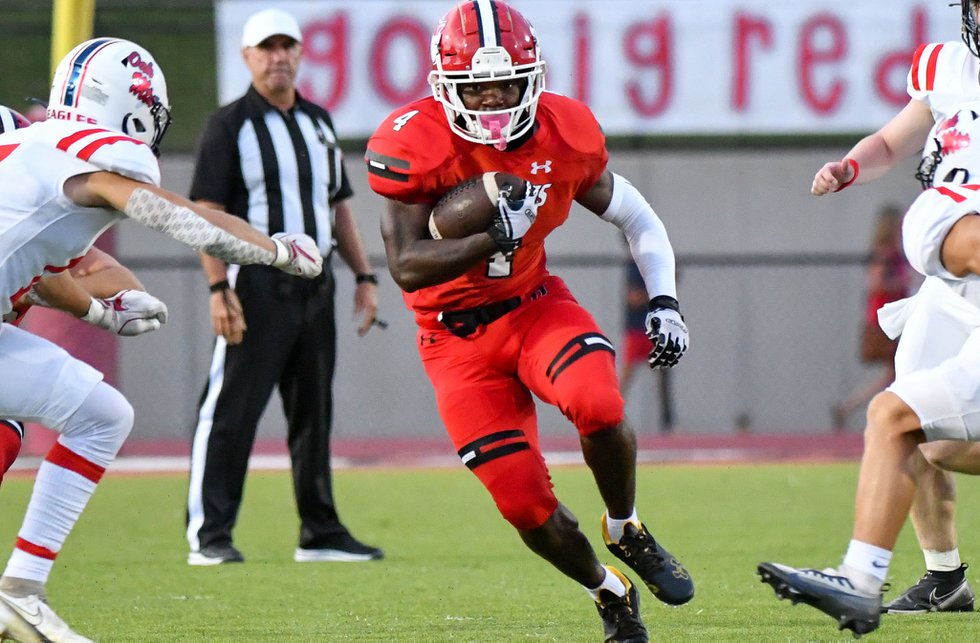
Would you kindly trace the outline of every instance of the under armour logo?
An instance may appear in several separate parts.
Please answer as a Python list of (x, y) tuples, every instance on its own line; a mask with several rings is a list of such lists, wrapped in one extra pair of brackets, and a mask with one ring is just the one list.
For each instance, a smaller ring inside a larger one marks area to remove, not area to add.
[(545, 173), (549, 173), (552, 171), (551, 166), (552, 160), (548, 160), (541, 164), (534, 162), (531, 163), (531, 174), (537, 174), (539, 170), (543, 170)]

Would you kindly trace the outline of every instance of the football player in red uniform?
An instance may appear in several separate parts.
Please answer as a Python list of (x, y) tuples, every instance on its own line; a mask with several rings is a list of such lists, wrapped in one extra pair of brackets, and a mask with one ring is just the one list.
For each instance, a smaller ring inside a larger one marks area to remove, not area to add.
[[(417, 321), (420, 355), (435, 392), (440, 414), (460, 457), (487, 488), (504, 518), (516, 528), (528, 547), (589, 590), (603, 619), (607, 641), (648, 640), (638, 609), (639, 594), (626, 575), (600, 563), (572, 513), (557, 500), (539, 447), (533, 395), (558, 407), (579, 431), (582, 449), (607, 509), (600, 524), (608, 549), (635, 571), (660, 600), (677, 606), (692, 599), (694, 587), (686, 568), (657, 542), (637, 516), (635, 505), (636, 437), (625, 418), (615, 370), (613, 348), (589, 313), (574, 299), (561, 279), (547, 271), (544, 242), (548, 234), (567, 219), (573, 200), (623, 230), (651, 297), (646, 329), (653, 343), (649, 361), (652, 368), (673, 368), (688, 347), (688, 333), (677, 303), (673, 252), (663, 225), (648, 203), (627, 180), (609, 171), (603, 134), (591, 111), (579, 101), (544, 91), (545, 67), (532, 26), (520, 13), (500, 0), (477, 0), (458, 3), (440, 22), (432, 40), (431, 96), (396, 109), (371, 136), (366, 154), (371, 188), (388, 199), (381, 223), (389, 267)], [(482, 174), (500, 212), (487, 231), (459, 239), (433, 239), (428, 222), (434, 202), (461, 181)], [(528, 181), (520, 200), (496, 191), (491, 172), (507, 172)]]

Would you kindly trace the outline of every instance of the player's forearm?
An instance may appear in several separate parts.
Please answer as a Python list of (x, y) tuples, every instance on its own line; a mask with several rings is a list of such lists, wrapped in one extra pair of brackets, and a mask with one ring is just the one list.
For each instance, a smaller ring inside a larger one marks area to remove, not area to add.
[(675, 258), (665, 227), (651, 206), (629, 181), (619, 175), (613, 174), (612, 194), (608, 207), (601, 217), (617, 226), (623, 233), (629, 245), (631, 253), (645, 283), (649, 297), (667, 296), (676, 299)]
[(879, 178), (887, 173), (904, 158), (898, 151), (889, 146), (885, 139), (879, 134), (875, 133), (866, 137), (860, 141), (846, 154), (844, 158), (854, 160), (860, 168), (860, 172), (854, 184), (858, 185), (868, 183)]
[(136, 290), (145, 291), (144, 287), (130, 270), (122, 266), (114, 266), (102, 269), (98, 271), (74, 277), (77, 284), (92, 296), (98, 298), (105, 298), (124, 290)]
[(387, 254), (389, 270), (395, 282), (406, 292), (410, 292), (447, 282), (464, 274), (477, 263), (484, 260), (499, 251), (497, 245), (487, 233), (480, 233), (462, 239), (418, 240), (399, 248), (396, 253), (389, 246)]
[(211, 210), (187, 201), (182, 204), (153, 188), (141, 188), (133, 190), (122, 211), (149, 228), (163, 233), (193, 248), (230, 263), (272, 265), (276, 259), (276, 246), (273, 241), (250, 226), (243, 220), (225, 213)]
[(72, 277), (68, 271), (63, 271), (58, 273), (45, 275), (33, 286), (32, 291), (27, 296), (32, 303), (64, 311), (80, 318), (88, 312), (92, 302), (92, 295), (88, 292)]

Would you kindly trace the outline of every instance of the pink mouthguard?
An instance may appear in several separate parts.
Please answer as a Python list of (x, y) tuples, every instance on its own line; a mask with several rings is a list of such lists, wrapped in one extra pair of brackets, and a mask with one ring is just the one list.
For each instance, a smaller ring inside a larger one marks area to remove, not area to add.
[(498, 115), (479, 116), (481, 126), (490, 131), (491, 138), (497, 139), (493, 146), (500, 151), (505, 151), (508, 142), (501, 137), (502, 130), (510, 123), (510, 115), (504, 114), (496, 114)]

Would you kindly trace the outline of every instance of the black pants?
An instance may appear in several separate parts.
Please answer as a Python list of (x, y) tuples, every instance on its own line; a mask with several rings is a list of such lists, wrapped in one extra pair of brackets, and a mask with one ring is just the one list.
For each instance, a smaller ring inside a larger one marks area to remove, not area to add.
[(230, 543), (241, 502), (248, 461), (260, 418), (277, 383), (287, 423), (294, 492), (301, 521), (300, 548), (323, 548), (331, 539), (346, 532), (337, 515), (333, 497), (330, 464), (330, 438), (336, 339), (333, 276), (328, 266), (320, 277), (310, 280), (290, 276), (266, 266), (242, 266), (234, 288), (242, 304), (247, 327), (242, 344), (230, 346), (221, 338), (217, 339), (208, 383), (202, 396), (192, 452), (187, 535), (192, 550), (212, 545)]

